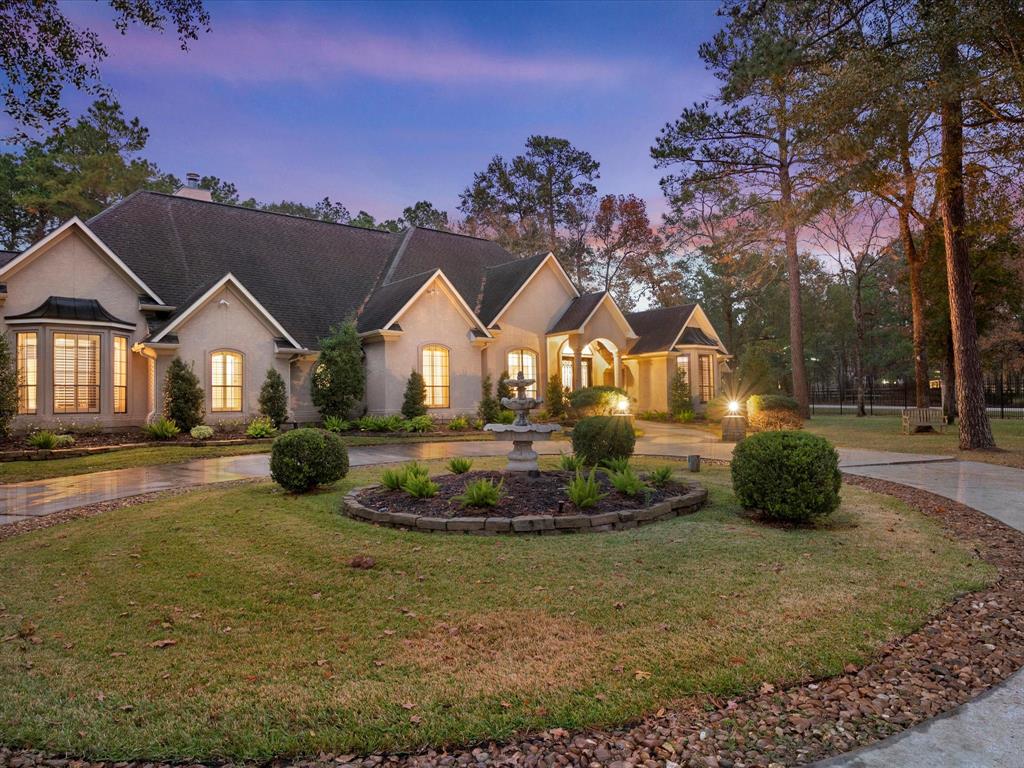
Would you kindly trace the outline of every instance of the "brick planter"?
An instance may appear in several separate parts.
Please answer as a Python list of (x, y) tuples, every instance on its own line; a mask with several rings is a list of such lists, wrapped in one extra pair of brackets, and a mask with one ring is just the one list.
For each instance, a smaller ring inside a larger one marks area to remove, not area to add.
[(671, 497), (645, 508), (595, 514), (555, 515), (522, 515), (517, 517), (465, 516), (445, 518), (402, 512), (384, 512), (368, 508), (356, 499), (361, 494), (378, 486), (364, 486), (352, 490), (343, 498), (340, 511), (348, 517), (389, 527), (426, 532), (486, 535), (506, 534), (523, 535), (548, 535), (568, 533), (598, 533), (625, 530), (695, 512), (706, 503), (708, 494), (705, 488), (695, 488), (683, 495)]

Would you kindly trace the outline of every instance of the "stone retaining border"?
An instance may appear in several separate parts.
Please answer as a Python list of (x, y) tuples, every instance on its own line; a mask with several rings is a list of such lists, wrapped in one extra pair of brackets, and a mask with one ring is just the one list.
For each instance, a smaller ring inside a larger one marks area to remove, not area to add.
[(70, 458), (115, 452), (125, 450), (146, 447), (190, 447), (194, 448), (218, 446), (251, 445), (267, 444), (272, 442), (274, 438), (237, 438), (235, 439), (218, 439), (179, 441), (149, 441), (92, 446), (74, 447), (58, 449), (23, 449), (0, 451), (0, 462), (29, 461), (39, 461)]
[(599, 533), (625, 530), (695, 512), (706, 503), (708, 495), (706, 488), (697, 487), (680, 496), (671, 497), (645, 508), (614, 511), (595, 514), (559, 515), (533, 515), (512, 517), (484, 516), (463, 516), (448, 518), (416, 515), (408, 512), (387, 512), (370, 509), (358, 501), (357, 496), (380, 486), (371, 485), (356, 488), (347, 493), (341, 504), (341, 513), (351, 518), (384, 526), (415, 531), (483, 535), (509, 534), (514, 535), (549, 535), (575, 533)]

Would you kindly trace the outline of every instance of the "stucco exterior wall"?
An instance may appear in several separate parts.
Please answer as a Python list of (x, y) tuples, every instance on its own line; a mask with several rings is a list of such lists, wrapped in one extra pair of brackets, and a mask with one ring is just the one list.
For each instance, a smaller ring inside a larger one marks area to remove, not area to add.
[[(147, 362), (141, 355), (131, 352), (132, 345), (146, 335), (147, 329), (144, 317), (139, 310), (139, 289), (77, 230), (69, 229), (44, 250), (3, 277), (7, 287), (7, 299), (0, 312), (0, 316), (15, 315), (33, 310), (51, 296), (57, 296), (98, 300), (106, 310), (119, 319), (135, 324), (135, 331), (43, 320), (30, 324), (8, 325), (0, 320), (0, 329), (6, 333), (13, 353), (17, 331), (37, 332), (38, 345), (37, 413), (16, 416), (12, 423), (13, 430), (21, 431), (38, 427), (77, 426), (125, 427), (144, 423), (147, 412)], [(100, 338), (100, 411), (96, 413), (53, 413), (53, 334), (58, 332), (99, 334)], [(113, 391), (112, 338), (116, 335), (127, 337), (127, 413), (114, 414)]]
[(387, 393), (388, 382), (391, 376), (387, 368), (387, 348), (388, 342), (379, 341), (364, 344), (364, 363), (366, 374), (365, 408), (369, 414), (384, 414), (388, 412), (389, 404)]
[(316, 357), (309, 357), (296, 360), (290, 364), (290, 393), (289, 412), (291, 420), (301, 423), (319, 422), (320, 418), (319, 412), (313, 404), (311, 393), (311, 385), (312, 371), (316, 364)]
[(497, 320), (501, 330), (496, 340), (487, 349), (485, 370), (496, 383), (498, 378), (508, 367), (508, 352), (523, 348), (536, 352), (538, 364), (538, 390), (542, 398), (546, 380), (559, 369), (550, 365), (545, 335), (553, 320), (561, 315), (575, 296), (556, 272), (557, 268), (547, 262), (534, 276), (523, 292), (514, 300)]
[[(179, 356), (198, 376), (205, 393), (206, 423), (213, 424), (224, 421), (251, 419), (259, 414), (259, 392), (269, 368), (277, 370), (289, 385), (292, 379), (288, 361), (276, 358), (274, 340), (277, 334), (263, 322), (241, 293), (230, 285), (226, 285), (175, 329), (180, 343), (175, 351), (161, 351), (157, 363), (158, 402), (162, 404), (162, 390), (167, 368), (175, 355)], [(219, 350), (230, 350), (243, 354), (242, 411), (213, 412), (211, 405), (211, 354)]]
[(375, 414), (400, 412), (407, 379), (412, 370), (422, 371), (422, 348), (431, 344), (438, 344), (449, 349), (449, 407), (430, 409), (430, 415), (445, 419), (461, 414), (475, 413), (480, 395), (481, 349), (470, 341), (469, 335), (474, 323), (457, 307), (457, 300), (440, 280), (436, 280), (397, 320), (404, 332), (398, 337), (384, 342), (384, 369), (378, 369), (375, 358), (367, 358), (368, 388), (367, 410)]

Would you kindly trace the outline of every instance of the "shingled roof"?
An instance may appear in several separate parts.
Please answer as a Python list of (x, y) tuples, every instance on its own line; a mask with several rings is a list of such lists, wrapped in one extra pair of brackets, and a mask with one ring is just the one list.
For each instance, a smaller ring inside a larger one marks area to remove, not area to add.
[(628, 322), (640, 338), (629, 350), (630, 354), (641, 354), (669, 350), (678, 337), (684, 325), (692, 313), (696, 305), (688, 304), (684, 305), (629, 313), (625, 315)]
[(18, 256), (20, 252), (14, 251), (0, 250), (0, 267), (4, 266)]
[(431, 270), (380, 286), (371, 296), (358, 318), (357, 329), (360, 333), (370, 331), (385, 329), (387, 325), (418, 291), (436, 274), (436, 270)]
[(562, 333), (577, 330), (589, 317), (604, 296), (606, 292), (597, 292), (582, 295), (574, 299), (562, 314), (549, 329), (547, 333)]

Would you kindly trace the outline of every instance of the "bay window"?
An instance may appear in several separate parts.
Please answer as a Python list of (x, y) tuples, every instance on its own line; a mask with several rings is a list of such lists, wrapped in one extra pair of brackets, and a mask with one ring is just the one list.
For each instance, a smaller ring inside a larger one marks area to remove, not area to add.
[(34, 332), (18, 332), (16, 336), (16, 368), (18, 383), (18, 414), (33, 415), (37, 413), (38, 379), (38, 334)]
[(425, 405), (430, 408), (448, 408), (450, 404), (450, 384), (449, 351), (446, 347), (439, 345), (428, 345), (423, 348), (421, 365), (426, 391)]
[(127, 412), (127, 367), (128, 353), (126, 337), (114, 335), (113, 340), (113, 409), (115, 414), (122, 414)]
[(99, 413), (100, 407), (100, 334), (53, 333), (53, 413)]
[(242, 408), (243, 361), (242, 354), (232, 351), (217, 351), (211, 355), (211, 409), (215, 412), (240, 412)]

